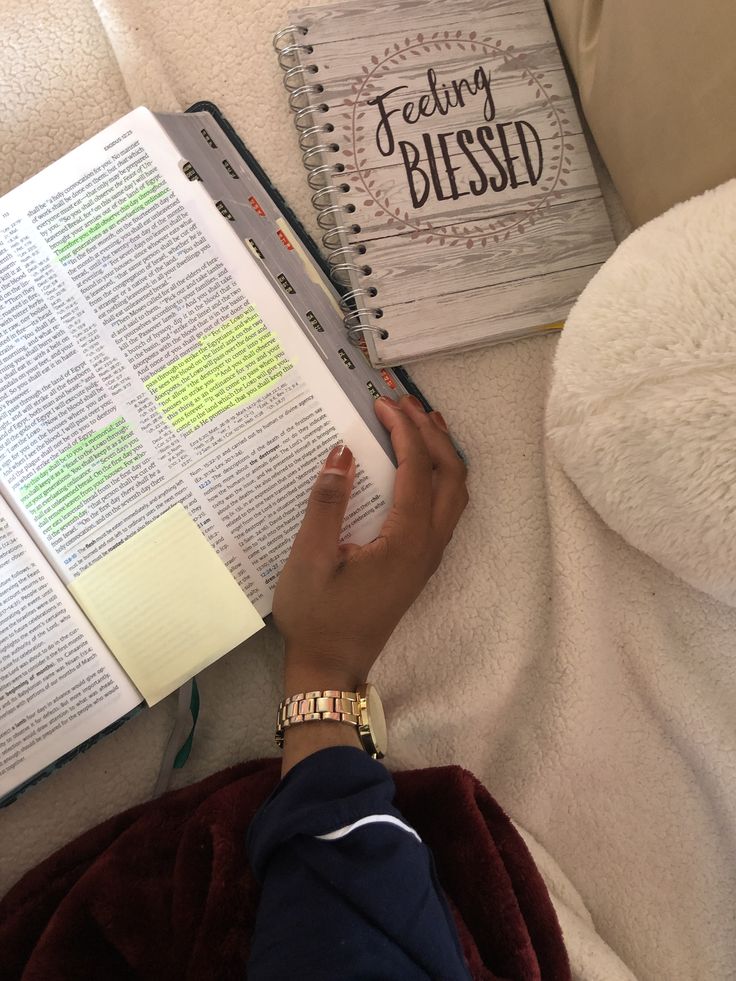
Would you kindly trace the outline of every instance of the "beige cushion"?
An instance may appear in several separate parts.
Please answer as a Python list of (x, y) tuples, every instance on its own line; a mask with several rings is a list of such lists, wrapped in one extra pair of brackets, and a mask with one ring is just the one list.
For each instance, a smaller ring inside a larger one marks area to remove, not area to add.
[(719, 184), (736, 175), (736, 0), (569, 0), (547, 0), (578, 86), (585, 116), (631, 220), (637, 225), (665, 211), (672, 205)]

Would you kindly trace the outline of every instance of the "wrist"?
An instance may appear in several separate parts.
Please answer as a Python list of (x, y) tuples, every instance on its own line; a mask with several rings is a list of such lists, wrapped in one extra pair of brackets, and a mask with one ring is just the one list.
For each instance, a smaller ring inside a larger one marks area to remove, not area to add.
[[(284, 694), (287, 698), (299, 693), (331, 691), (356, 692), (365, 685), (369, 671), (379, 652), (371, 652), (365, 644), (342, 643), (339, 649), (311, 648), (302, 644), (292, 644), (287, 641), (285, 647), (284, 678)], [(287, 728), (284, 737), (284, 752), (282, 766), (282, 777), (299, 761), (322, 749), (334, 746), (352, 746), (363, 749), (357, 727), (353, 724), (331, 720), (319, 721), (312, 720)]]
[(351, 724), (331, 721), (311, 721), (288, 728), (284, 735), (284, 745), (282, 763), (282, 778), (297, 763), (309, 756), (323, 749), (338, 746), (348, 746), (363, 750), (362, 744), (359, 737), (357, 727)]
[(351, 692), (355, 692), (366, 682), (361, 673), (342, 670), (332, 670), (328, 668), (320, 668), (299, 664), (292, 666), (286, 665), (284, 672), (284, 697), (289, 697), (298, 693), (305, 693), (311, 691), (326, 691), (330, 690)]
[(363, 649), (359, 651), (342, 648), (339, 654), (327, 652), (323, 650), (316, 652), (287, 643), (285, 651), (284, 672), (285, 695), (290, 696), (299, 692), (332, 690), (355, 691), (367, 682), (368, 669), (375, 659)]

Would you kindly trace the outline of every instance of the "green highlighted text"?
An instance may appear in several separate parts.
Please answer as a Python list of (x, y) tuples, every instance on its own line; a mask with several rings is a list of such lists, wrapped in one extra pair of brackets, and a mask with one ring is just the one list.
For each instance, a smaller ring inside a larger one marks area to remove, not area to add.
[(45, 534), (57, 534), (85, 514), (85, 505), (104, 484), (117, 474), (137, 463), (143, 456), (141, 448), (128, 423), (121, 417), (101, 429), (94, 432), (72, 445), (20, 488), (20, 500)]
[(190, 433), (226, 410), (243, 404), (260, 395), (279, 381), (293, 366), (287, 359), (278, 341), (265, 325), (253, 306), (249, 305), (244, 311), (200, 339), (196, 349), (155, 374), (146, 383), (146, 387), (156, 399), (168, 421), (179, 432)]
[(54, 251), (58, 259), (62, 261), (75, 255), (82, 249), (113, 228), (125, 219), (130, 217), (146, 208), (155, 201), (169, 193), (169, 188), (159, 178), (148, 182), (137, 192), (121, 204), (117, 210), (96, 220), (92, 225), (83, 232), (56, 247)]

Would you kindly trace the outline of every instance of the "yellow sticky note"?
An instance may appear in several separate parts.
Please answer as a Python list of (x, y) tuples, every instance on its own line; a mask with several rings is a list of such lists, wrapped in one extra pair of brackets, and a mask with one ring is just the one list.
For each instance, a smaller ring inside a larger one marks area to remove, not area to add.
[(70, 585), (70, 591), (148, 704), (153, 705), (264, 626), (264, 622), (224, 564), (180, 503), (86, 570)]

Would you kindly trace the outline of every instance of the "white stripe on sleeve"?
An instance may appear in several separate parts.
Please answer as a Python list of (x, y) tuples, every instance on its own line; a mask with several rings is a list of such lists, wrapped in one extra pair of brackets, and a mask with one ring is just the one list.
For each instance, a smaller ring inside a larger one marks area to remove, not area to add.
[(321, 835), (315, 837), (320, 840), (331, 841), (344, 837), (359, 828), (369, 824), (378, 823), (391, 824), (396, 826), (415, 837), (417, 841), (421, 842), (421, 839), (415, 830), (401, 820), (390, 814), (377, 814), (364, 817), (350, 824), (331, 832)]

